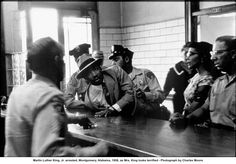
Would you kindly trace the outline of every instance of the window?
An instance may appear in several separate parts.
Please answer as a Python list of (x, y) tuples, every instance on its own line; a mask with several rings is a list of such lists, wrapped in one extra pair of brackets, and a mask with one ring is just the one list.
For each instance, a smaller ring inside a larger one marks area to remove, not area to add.
[[(61, 39), (58, 34), (58, 28), (59, 26), (63, 26), (64, 38), (64, 45), (65, 53), (64, 60), (66, 64), (66, 74), (65, 83), (67, 83), (68, 82), (71, 75), (78, 70), (78, 67), (74, 60), (73, 56), (69, 56), (69, 51), (78, 45), (84, 43), (89, 43), (92, 47), (92, 37), (91, 24), (91, 20), (90, 18), (72, 17), (71, 16), (63, 17), (62, 21), (63, 25), (59, 25), (58, 21), (59, 17), (58, 15), (59, 15), (57, 10), (52, 8), (32, 8), (30, 11), (30, 15), (32, 34), (32, 40), (33, 42), (40, 38), (49, 36), (50, 37), (57, 41)], [(66, 86), (62, 86), (63, 89)]]
[[(215, 15), (205, 15), (199, 16), (198, 38), (199, 42), (201, 40), (213, 43), (216, 38), (216, 37), (224, 35), (236, 35), (235, 27), (236, 21), (236, 12), (233, 12), (229, 13), (223, 13)], [(215, 28), (216, 27), (218, 28)]]
[(187, 12), (186, 15), (187, 29), (188, 33), (186, 33), (186, 41), (206, 41), (212, 43), (213, 43), (215, 39), (219, 36), (226, 35), (235, 35), (236, 13), (236, 4), (234, 1), (226, 2), (222, 2), (215, 2), (211, 3), (207, 2), (208, 3), (200, 2), (186, 2), (185, 8)]
[(9, 96), (13, 88), (19, 85), (21, 85), (25, 83), (26, 81), (26, 62), (25, 64), (26, 56), (26, 48), (27, 50), (26, 43), (26, 16), (24, 11), (22, 11), (19, 13), (20, 17), (19, 22), (16, 23), (16, 25), (20, 25), (19, 28), (19, 34), (21, 42), (20, 48), (19, 48), (18, 52), (7, 53), (6, 56), (5, 60), (6, 62), (6, 71), (7, 89), (7, 95)]
[[(66, 64), (66, 84), (68, 81), (72, 74), (78, 70), (78, 67), (74, 59), (74, 57), (69, 55), (69, 50), (71, 50), (80, 44), (87, 43), (91, 45), (92, 46), (92, 38), (91, 33), (92, 35), (91, 28), (91, 19), (89, 18), (69, 17), (64, 17), (63, 19), (64, 37), (65, 41), (64, 43), (65, 51), (65, 55), (64, 60)], [(92, 47), (90, 47), (90, 51), (92, 48)]]
[(32, 24), (32, 38), (33, 42), (40, 38), (49, 36), (55, 40), (58, 41), (58, 16), (57, 11), (56, 9), (38, 8), (32, 8), (30, 12), (30, 16)]

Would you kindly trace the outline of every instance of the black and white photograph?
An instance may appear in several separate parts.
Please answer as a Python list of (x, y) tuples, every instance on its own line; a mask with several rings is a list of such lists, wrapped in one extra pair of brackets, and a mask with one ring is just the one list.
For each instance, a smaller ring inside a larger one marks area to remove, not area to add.
[(236, 4), (235, 0), (221, 1), (86, 1), (67, 0), (59, 1), (29, 1), (1, 1), (1, 10), (0, 101), (0, 159), (1, 163), (81, 163), (91, 164), (96, 163), (147, 163), (151, 164), (164, 163), (234, 163), (236, 155), (236, 24)]

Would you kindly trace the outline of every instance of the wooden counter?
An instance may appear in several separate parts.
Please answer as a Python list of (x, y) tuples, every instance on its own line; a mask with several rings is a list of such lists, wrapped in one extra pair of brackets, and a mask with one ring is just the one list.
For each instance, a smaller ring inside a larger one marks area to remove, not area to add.
[(178, 129), (170, 127), (170, 123), (166, 121), (154, 119), (138, 118), (129, 119), (120, 117), (113, 117), (109, 118), (90, 118), (97, 126), (96, 128), (84, 130), (83, 128), (75, 124), (68, 125), (69, 132), (74, 136), (86, 141), (95, 143), (101, 140), (103, 140), (109, 143), (117, 150), (131, 154), (134, 156), (144, 157), (148, 156), (181, 157), (215, 157), (219, 156), (223, 157), (226, 156), (235, 157), (235, 131), (231, 131), (212, 128), (204, 128), (189, 126), (184, 129)]

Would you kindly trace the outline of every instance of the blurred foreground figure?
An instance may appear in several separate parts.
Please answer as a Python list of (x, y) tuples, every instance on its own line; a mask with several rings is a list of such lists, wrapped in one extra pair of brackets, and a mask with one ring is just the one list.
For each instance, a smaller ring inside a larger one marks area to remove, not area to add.
[(63, 79), (64, 75), (63, 48), (56, 42), (48, 37), (37, 40), (29, 49), (27, 56), (27, 63), (33, 74), (32, 78), (23, 85), (14, 89), (10, 95), (7, 107), (6, 126), (6, 135), (5, 156), (16, 156), (20, 157), (39, 156), (105, 156), (108, 152), (108, 148), (104, 142), (101, 142), (94, 146), (82, 148), (79, 146), (72, 147), (66, 144), (66, 140), (65, 136), (67, 132), (66, 124), (72, 122), (81, 124), (82, 119), (74, 117), (75, 118), (70, 118), (66, 115), (63, 107), (64, 103), (63, 98), (63, 93), (58, 89), (60, 82)]

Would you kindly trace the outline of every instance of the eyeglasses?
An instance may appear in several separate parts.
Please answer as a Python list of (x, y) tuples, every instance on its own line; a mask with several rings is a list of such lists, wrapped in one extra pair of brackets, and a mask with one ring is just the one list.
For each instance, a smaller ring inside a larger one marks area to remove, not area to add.
[(217, 50), (215, 51), (211, 51), (210, 54), (213, 55), (218, 55), (228, 51), (229, 50)]

